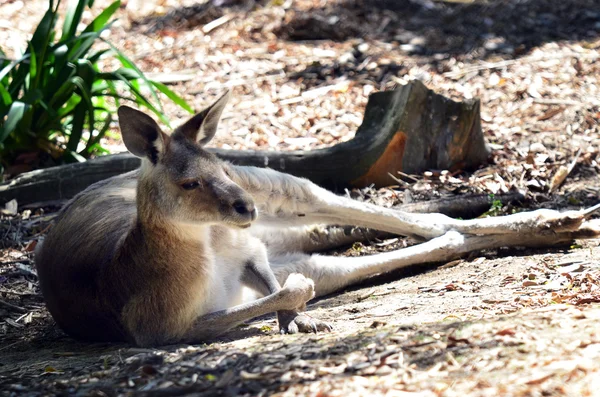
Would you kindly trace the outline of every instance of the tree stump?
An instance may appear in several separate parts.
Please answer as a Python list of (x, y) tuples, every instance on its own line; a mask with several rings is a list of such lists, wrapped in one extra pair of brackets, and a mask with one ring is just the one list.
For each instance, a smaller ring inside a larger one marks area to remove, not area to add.
[[(387, 186), (396, 183), (390, 174), (395, 176), (399, 170), (405, 173), (420, 173), (427, 170), (448, 170), (471, 169), (484, 164), (489, 156), (481, 129), (479, 100), (467, 100), (461, 103), (453, 101), (428, 89), (419, 81), (413, 81), (392, 91), (374, 93), (369, 98), (363, 122), (352, 140), (327, 148), (308, 151), (239, 151), (219, 149), (208, 149), (220, 157), (236, 164), (270, 168), (309, 179), (319, 185), (334, 191), (349, 187), (363, 187), (373, 184), (377, 187)], [(99, 158), (85, 163), (73, 164), (25, 173), (6, 184), (0, 185), (0, 202), (4, 203), (15, 198), (20, 205), (43, 201), (68, 199), (94, 182), (137, 168), (141, 162), (130, 154), (118, 154)]]

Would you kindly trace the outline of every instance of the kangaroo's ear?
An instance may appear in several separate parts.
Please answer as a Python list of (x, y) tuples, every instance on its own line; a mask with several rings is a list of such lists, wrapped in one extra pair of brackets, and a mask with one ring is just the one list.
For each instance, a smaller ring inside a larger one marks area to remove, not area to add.
[(211, 105), (199, 113), (194, 116), (175, 130), (175, 134), (181, 134), (187, 138), (202, 145), (204, 145), (210, 141), (215, 135), (220, 118), (230, 96), (230, 92), (227, 91)]
[(140, 111), (126, 106), (120, 106), (118, 110), (118, 115), (121, 132), (124, 143), (128, 150), (136, 156), (148, 158), (153, 164), (157, 163), (160, 155), (164, 152), (165, 144), (167, 137), (162, 131), (155, 121), (151, 117)]

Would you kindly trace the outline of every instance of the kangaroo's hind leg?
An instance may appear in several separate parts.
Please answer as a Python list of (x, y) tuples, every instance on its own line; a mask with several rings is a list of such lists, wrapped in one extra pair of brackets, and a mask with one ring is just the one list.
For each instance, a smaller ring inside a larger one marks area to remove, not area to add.
[(309, 226), (285, 227), (262, 227), (251, 230), (252, 234), (260, 239), (267, 247), (268, 253), (270, 257), (276, 257), (291, 252), (302, 252), (311, 253), (327, 251), (344, 247), (351, 245), (356, 242), (362, 242), (373, 241), (379, 239), (391, 238), (396, 236), (390, 233), (357, 227), (347, 226), (311, 225)]
[(586, 223), (580, 230), (569, 232), (556, 233), (552, 231), (517, 234), (473, 236), (463, 235), (454, 231), (449, 232), (442, 236), (420, 244), (398, 250), (360, 257), (344, 257), (297, 253), (278, 256), (270, 259), (272, 269), (277, 279), (284, 280), (291, 273), (299, 273), (314, 281), (316, 296), (321, 296), (331, 293), (375, 275), (388, 272), (405, 267), (419, 264), (440, 262), (454, 259), (468, 252), (507, 246), (548, 246), (571, 241), (577, 238), (591, 238), (600, 234), (600, 223), (594, 220)]

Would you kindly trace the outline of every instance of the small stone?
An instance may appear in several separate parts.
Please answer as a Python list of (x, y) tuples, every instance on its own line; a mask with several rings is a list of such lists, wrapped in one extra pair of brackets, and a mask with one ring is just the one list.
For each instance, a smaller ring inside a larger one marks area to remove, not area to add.
[(400, 45), (400, 50), (404, 52), (410, 53), (419, 52), (420, 50), (420, 48), (418, 46), (410, 44), (404, 44)]
[(369, 44), (367, 43), (362, 43), (357, 46), (357, 50), (362, 53), (363, 53), (367, 52), (369, 48)]
[(353, 53), (351, 52), (347, 52), (343, 54), (338, 58), (339, 63), (343, 64), (346, 63), (350, 63), (354, 61), (355, 61), (355, 57)]
[(409, 44), (418, 47), (422, 47), (426, 45), (426, 40), (425, 38), (421, 36), (419, 36), (412, 38), (409, 42)]
[(500, 82), (500, 76), (496, 73), (492, 73), (489, 78), (488, 80), (488, 84), (491, 86), (495, 86), (499, 84)]
[(529, 150), (530, 152), (537, 153), (545, 152), (546, 151), (546, 147), (541, 143), (537, 142), (530, 144)]

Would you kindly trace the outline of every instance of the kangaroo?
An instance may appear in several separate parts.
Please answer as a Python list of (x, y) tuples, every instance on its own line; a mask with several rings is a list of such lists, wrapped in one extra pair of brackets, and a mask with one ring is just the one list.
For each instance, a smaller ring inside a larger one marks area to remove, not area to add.
[[(150, 116), (123, 105), (117, 110), (123, 140), (128, 150), (143, 160), (138, 170), (96, 183), (77, 195), (62, 209), (49, 233), (38, 246), (35, 258), (41, 289), (50, 313), (61, 328), (75, 338), (93, 341), (123, 341), (142, 346), (200, 342), (215, 337), (240, 323), (264, 314), (276, 313), (281, 333), (331, 331), (331, 326), (304, 313), (306, 301), (338, 290), (374, 275), (417, 263), (434, 262), (450, 259), (472, 250), (508, 245), (534, 245), (573, 239), (590, 212), (571, 212), (566, 215), (549, 210), (477, 220), (457, 220), (438, 214), (411, 214), (356, 201), (325, 190), (306, 180), (272, 170), (234, 165), (221, 160), (203, 148), (216, 133), (219, 120), (229, 97), (228, 93), (167, 135)], [(322, 256), (313, 253), (363, 240), (365, 235), (354, 230), (337, 229), (327, 232), (319, 226), (324, 224), (361, 226), (430, 241), (401, 250), (355, 258)], [(243, 286), (252, 289), (259, 297), (248, 302), (242, 300)]]

